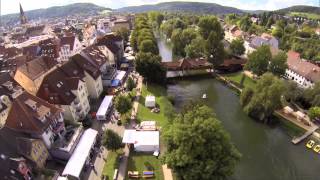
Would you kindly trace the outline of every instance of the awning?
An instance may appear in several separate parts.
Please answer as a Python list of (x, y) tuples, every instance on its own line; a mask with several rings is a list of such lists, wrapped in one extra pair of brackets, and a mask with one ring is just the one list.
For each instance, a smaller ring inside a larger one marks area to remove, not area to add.
[(119, 86), (120, 82), (120, 80), (114, 79), (116, 80), (112, 80), (111, 83), (111, 87), (115, 87)]
[(159, 131), (143, 131), (129, 130), (125, 130), (122, 142), (125, 143), (130, 144), (134, 144), (135, 146), (152, 145), (159, 146)]
[(78, 178), (80, 178), (80, 174), (86, 161), (90, 154), (91, 149), (95, 143), (96, 137), (98, 133), (96, 130), (90, 128), (85, 131), (82, 136), (77, 146), (69, 160), (62, 174), (64, 176), (70, 176), (68, 175)]
[(113, 79), (116, 80), (122, 81), (125, 76), (126, 72), (127, 71), (117, 71), (116, 77)]

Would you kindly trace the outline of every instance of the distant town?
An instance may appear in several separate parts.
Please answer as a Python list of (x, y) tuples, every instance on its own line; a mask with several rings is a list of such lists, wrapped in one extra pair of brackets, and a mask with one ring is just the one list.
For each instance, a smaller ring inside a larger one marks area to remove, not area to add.
[[(100, 12), (91, 11), (87, 13), (47, 18), (29, 18), (22, 4), (16, 5), (21, 13), (5, 22), (0, 29), (0, 175), (1, 179), (105, 180), (144, 179), (169, 180), (255, 179), (260, 180), (279, 179), (318, 179), (317, 170), (320, 164), (320, 7), (298, 6), (276, 11), (246, 12), (221, 6), (220, 13), (208, 13), (209, 9), (215, 9), (217, 5), (187, 2), (155, 4), (153, 8), (167, 4), (180, 11), (150, 9), (140, 6), (114, 11), (102, 8)], [(207, 10), (196, 10), (210, 5)]]

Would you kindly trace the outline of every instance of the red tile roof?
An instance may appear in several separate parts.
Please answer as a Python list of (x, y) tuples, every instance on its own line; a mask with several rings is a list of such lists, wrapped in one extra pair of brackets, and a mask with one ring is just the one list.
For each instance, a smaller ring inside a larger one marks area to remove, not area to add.
[[(25, 92), (13, 100), (11, 109), (8, 116), (5, 126), (11, 129), (21, 132), (29, 133), (34, 134), (42, 134), (51, 124), (55, 120), (60, 117), (62, 110), (58, 108), (51, 104), (50, 104), (43, 100), (26, 92)], [(44, 121), (39, 120), (38, 117), (42, 115), (40, 109), (45, 109), (50, 111), (50, 115), (46, 117), (46, 120)], [(36, 107), (35, 110), (28, 106), (26, 101), (34, 102)]]
[(320, 67), (317, 66), (305, 60), (302, 60), (299, 53), (292, 51), (290, 51), (287, 53), (288, 57), (287, 61), (288, 67), (289, 69), (306, 78), (307, 79), (313, 81), (311, 82), (316, 82), (320, 81)]

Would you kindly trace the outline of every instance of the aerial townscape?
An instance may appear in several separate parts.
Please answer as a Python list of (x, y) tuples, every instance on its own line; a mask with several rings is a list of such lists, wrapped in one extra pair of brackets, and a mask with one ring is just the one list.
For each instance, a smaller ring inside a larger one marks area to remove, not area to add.
[(97, 0), (87, 2), (67, 1), (57, 6), (53, 1), (44, 0), (37, 5), (34, 0), (0, 1), (0, 46), (0, 180), (115, 180), (144, 179), (167, 180), (318, 180), (320, 164), (320, 3), (316, 0), (296, 2), (273, 0), (259, 1), (249, 10), (243, 10), (248, 0), (236, 0), (220, 5), (213, 1), (196, 2), (186, 1), (140, 1), (127, 3), (112, 1), (105, 4)]

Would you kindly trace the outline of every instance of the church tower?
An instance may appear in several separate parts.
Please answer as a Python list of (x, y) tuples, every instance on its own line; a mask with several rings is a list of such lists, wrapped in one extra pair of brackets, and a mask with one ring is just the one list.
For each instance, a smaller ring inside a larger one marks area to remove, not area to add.
[(24, 12), (22, 7), (21, 4), (22, 3), (19, 3), (20, 7), (20, 22), (22, 25), (27, 23), (27, 19)]

